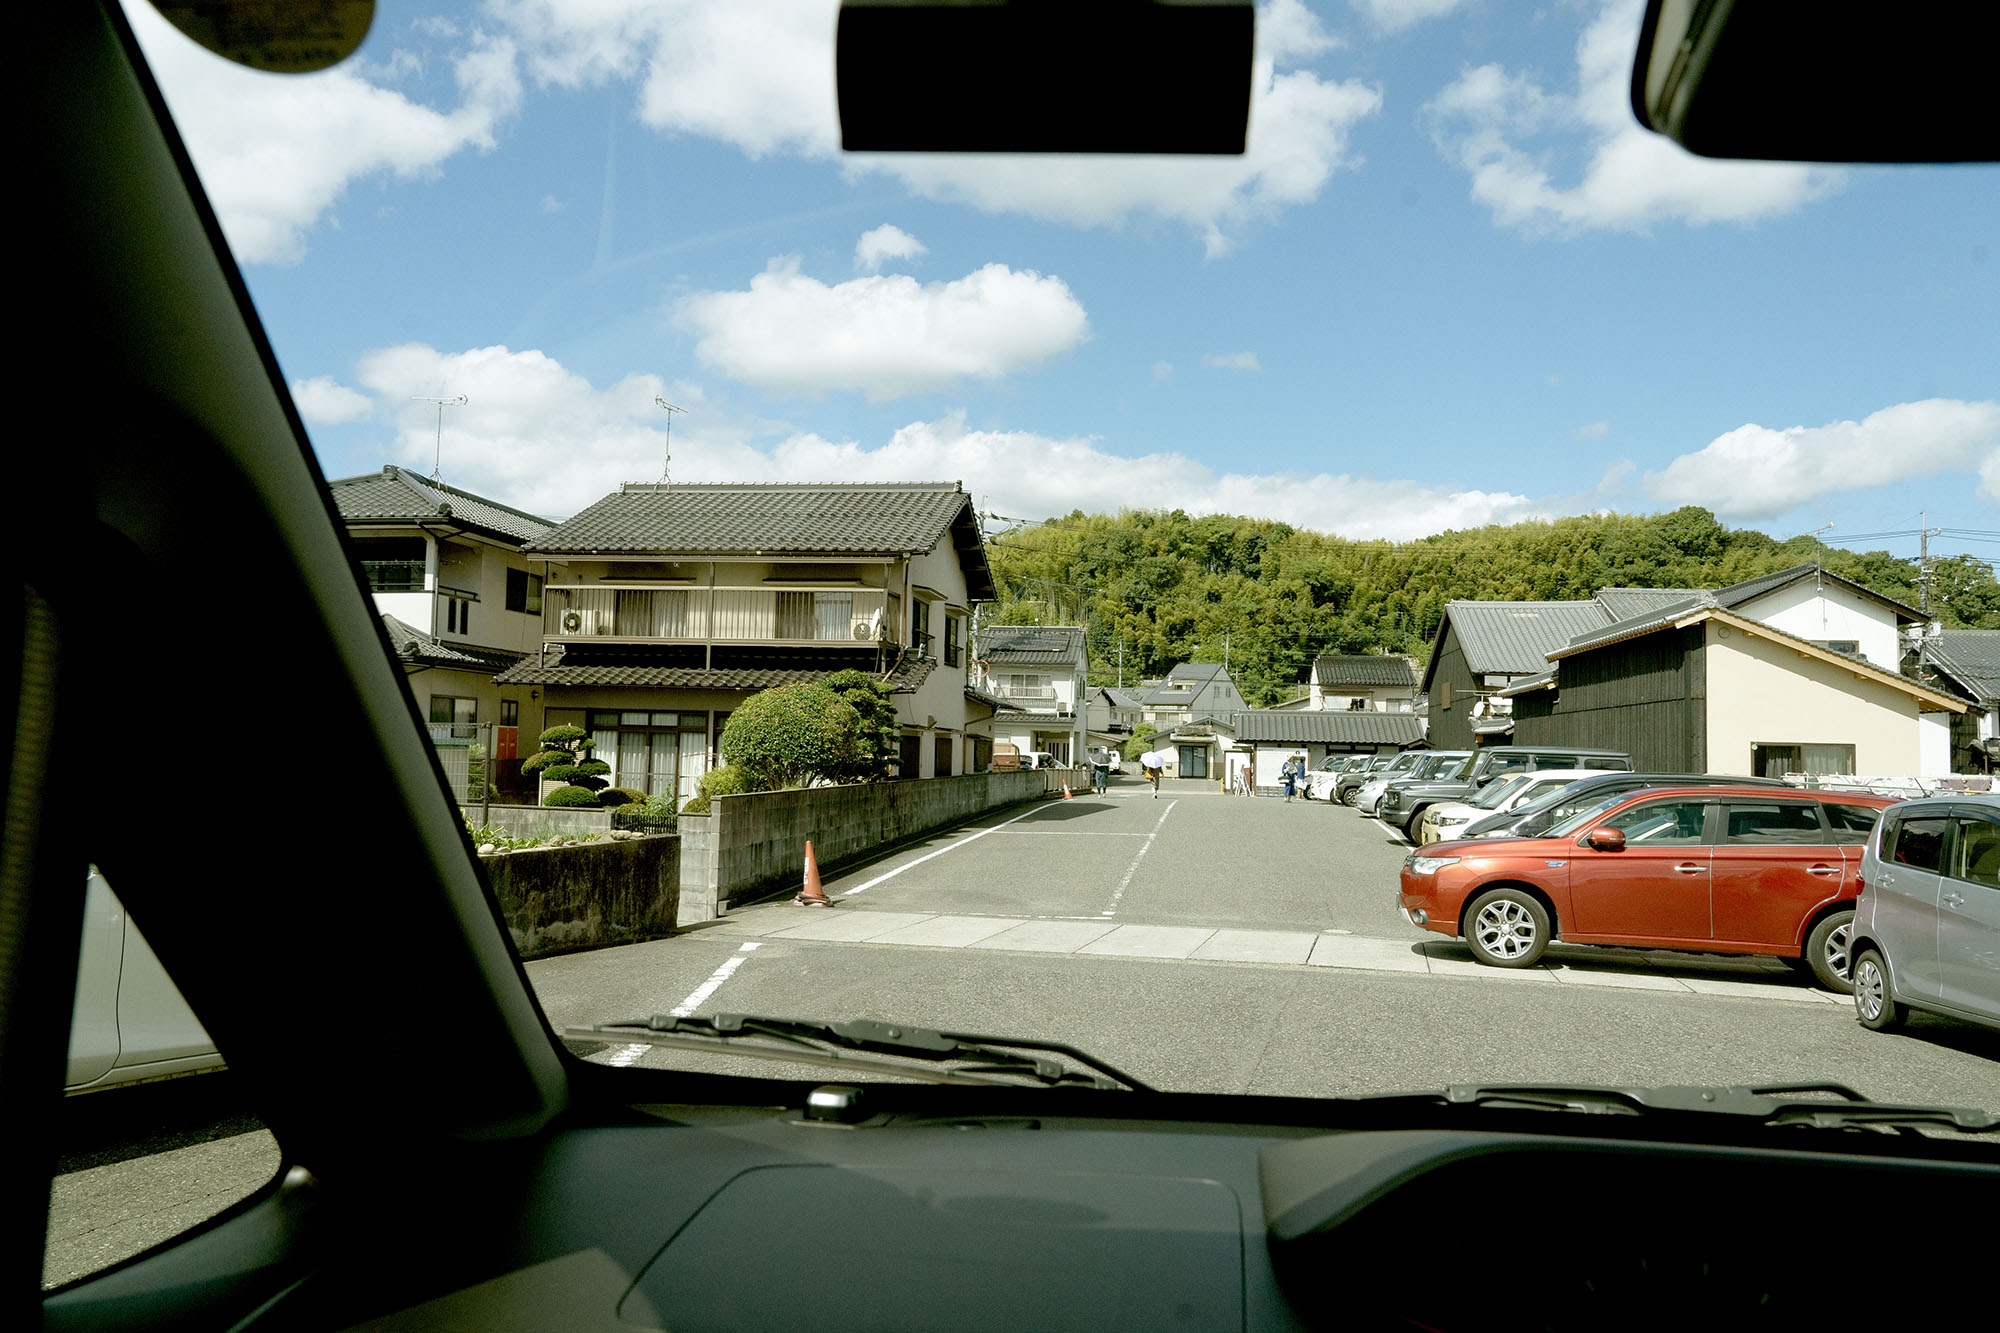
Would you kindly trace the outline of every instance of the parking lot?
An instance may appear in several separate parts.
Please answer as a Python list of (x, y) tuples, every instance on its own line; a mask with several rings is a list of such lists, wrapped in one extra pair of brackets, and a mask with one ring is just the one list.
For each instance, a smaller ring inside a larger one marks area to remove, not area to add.
[[(1396, 875), (1408, 847), (1395, 833), (1343, 806), (1219, 795), (1211, 784), (1167, 782), (1157, 798), (1139, 778), (1118, 779), (1109, 793), (1005, 810), (825, 879), (831, 909), (806, 909), (781, 898), (744, 906), (674, 939), (529, 964), (536, 990), (558, 1026), (654, 1013), (741, 1012), (820, 1018), (872, 1017), (958, 1030), (1043, 1036), (1080, 1045), (1167, 1087), (1329, 1095), (1488, 1080), (1668, 1083), (1839, 1079), (1876, 1096), (2000, 1108), (2000, 1036), (1965, 1025), (1925, 1018), (1895, 1037), (1862, 1032), (1846, 998), (1818, 990), (1776, 961), (1556, 946), (1543, 967), (1513, 972), (1478, 966), (1459, 943), (1412, 928), (1394, 906)], [(593, 1042), (590, 1057), (617, 1063), (713, 1064), (709, 1056)]]

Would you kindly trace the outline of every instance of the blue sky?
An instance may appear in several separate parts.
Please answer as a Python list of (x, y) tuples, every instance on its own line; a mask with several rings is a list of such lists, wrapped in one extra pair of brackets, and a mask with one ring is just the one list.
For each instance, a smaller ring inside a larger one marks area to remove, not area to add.
[[(626, 481), (659, 478), (664, 398), (690, 409), (673, 421), (673, 477), (688, 481), (962, 479), (990, 512), (1028, 518), (1130, 506), (1247, 513), (1356, 537), (1410, 538), (1449, 528), (1606, 508), (1644, 513), (1692, 502), (1773, 534), (1908, 532), (1855, 544), (1914, 554), (1918, 519), (1972, 535), (2000, 530), (2000, 190), (1996, 168), (1838, 169), (1702, 162), (1635, 128), (1623, 106), (1638, 0), (1555, 0), (1535, 10), (1491, 0), (1278, 0), (1261, 7), (1250, 154), (1222, 161), (841, 157), (829, 73), (834, 4), (821, 0), (384, 5), (358, 58), (325, 74), (287, 79), (241, 71), (200, 52), (138, 3), (131, 15), (230, 237), (329, 476), (432, 463), (436, 412), (417, 397), (466, 395), (443, 419), (446, 480), (557, 516)], [(1973, 535), (1932, 543), (1993, 559), (2000, 543)]]

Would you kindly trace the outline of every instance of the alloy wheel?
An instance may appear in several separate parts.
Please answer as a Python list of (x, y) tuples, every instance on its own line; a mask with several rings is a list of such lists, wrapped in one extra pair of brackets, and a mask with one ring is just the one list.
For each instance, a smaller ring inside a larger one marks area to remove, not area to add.
[(1507, 899), (1497, 899), (1482, 906), (1475, 918), (1474, 926), (1481, 945), (1495, 957), (1509, 959), (1520, 957), (1535, 945), (1537, 937), (1536, 921), (1521, 904)]

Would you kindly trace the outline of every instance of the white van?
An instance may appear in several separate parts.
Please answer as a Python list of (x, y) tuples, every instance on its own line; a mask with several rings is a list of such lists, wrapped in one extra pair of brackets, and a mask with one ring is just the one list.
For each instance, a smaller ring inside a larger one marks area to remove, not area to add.
[(89, 876), (64, 1091), (73, 1094), (115, 1085), (220, 1067), (224, 1062), (209, 1037), (102, 876), (93, 868)]

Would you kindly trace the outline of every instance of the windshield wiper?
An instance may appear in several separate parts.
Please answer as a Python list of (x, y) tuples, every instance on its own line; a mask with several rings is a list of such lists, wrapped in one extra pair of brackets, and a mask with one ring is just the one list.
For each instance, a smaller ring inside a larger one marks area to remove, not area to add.
[(1496, 1084), (1452, 1085), (1439, 1094), (1422, 1094), (1411, 1099), (1451, 1105), (1536, 1108), (1594, 1114), (1716, 1114), (1773, 1126), (1792, 1125), (1842, 1129), (1877, 1128), (1915, 1134), (1922, 1125), (1968, 1134), (2000, 1133), (2000, 1115), (1971, 1109), (1875, 1102), (1840, 1083), (1756, 1086), (1735, 1085), (1640, 1087), (1571, 1086), (1555, 1084)]
[[(940, 1031), (862, 1019), (828, 1023), (782, 1018), (719, 1013), (713, 1015), (680, 1017), (667, 1015), (564, 1029), (567, 1036), (625, 1041), (783, 1061), (847, 1066), (864, 1065), (926, 1082), (1012, 1086), (1022, 1079), (1045, 1086), (1153, 1091), (1148, 1086), (1104, 1061), (1061, 1043)], [(1052, 1052), (1097, 1073), (1077, 1072), (1056, 1061), (1024, 1052)]]

